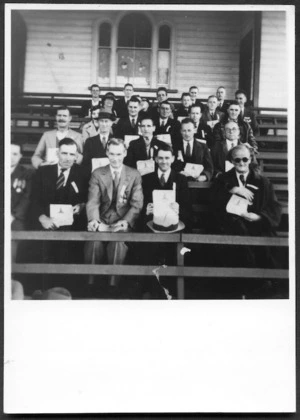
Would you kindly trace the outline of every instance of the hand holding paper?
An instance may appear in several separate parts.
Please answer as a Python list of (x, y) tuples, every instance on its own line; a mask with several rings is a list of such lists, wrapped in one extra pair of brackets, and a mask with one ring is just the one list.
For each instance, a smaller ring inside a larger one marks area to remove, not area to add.
[(237, 187), (233, 187), (229, 192), (233, 194), (236, 194), (243, 197), (249, 201), (250, 203), (253, 199), (254, 195), (254, 193), (245, 187), (239, 187), (235, 186)]

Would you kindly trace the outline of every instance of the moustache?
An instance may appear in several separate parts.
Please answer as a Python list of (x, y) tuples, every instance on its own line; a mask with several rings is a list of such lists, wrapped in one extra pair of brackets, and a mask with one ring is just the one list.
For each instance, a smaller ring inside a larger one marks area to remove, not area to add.
[(65, 122), (67, 121), (63, 119), (59, 119), (58, 122)]

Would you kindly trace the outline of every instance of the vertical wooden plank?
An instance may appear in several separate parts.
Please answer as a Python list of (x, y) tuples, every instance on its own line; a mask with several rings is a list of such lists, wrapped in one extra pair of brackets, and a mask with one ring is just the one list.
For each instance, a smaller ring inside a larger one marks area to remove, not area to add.
[[(184, 299), (184, 277), (177, 277), (177, 298), (180, 299)], [(178, 243), (177, 244), (177, 266), (184, 266), (184, 255), (181, 255), (181, 252), (180, 252), (183, 246), (183, 244), (184, 243), (180, 242)]]

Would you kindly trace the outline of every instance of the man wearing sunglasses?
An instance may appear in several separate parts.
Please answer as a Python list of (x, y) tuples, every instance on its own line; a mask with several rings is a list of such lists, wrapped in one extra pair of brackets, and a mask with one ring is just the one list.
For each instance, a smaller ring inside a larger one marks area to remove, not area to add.
[[(220, 228), (223, 233), (231, 235), (262, 236), (273, 236), (276, 234), (275, 229), (279, 224), (281, 217), (281, 205), (278, 201), (271, 183), (267, 178), (261, 175), (252, 168), (253, 152), (247, 145), (240, 144), (229, 151), (228, 156), (233, 165), (232, 169), (216, 178), (212, 191), (212, 200), (217, 221), (219, 221)], [(227, 205), (233, 194), (248, 201), (247, 210), (242, 212), (240, 215), (229, 213)], [(247, 262), (254, 267), (256, 262), (252, 255)]]
[[(278, 201), (271, 182), (252, 168), (252, 159), (253, 151), (246, 145), (240, 144), (229, 151), (228, 156), (233, 165), (232, 169), (222, 174), (215, 179), (211, 196), (216, 225), (221, 233), (228, 235), (257, 236), (276, 236), (275, 228), (279, 225), (281, 218), (281, 205)], [(244, 246), (231, 246), (229, 252), (224, 252), (220, 255), (222, 266), (237, 267), (235, 266), (246, 267), (278, 268), (278, 259), (273, 258), (275, 250), (270, 247), (253, 247), (244, 245)], [(262, 279), (238, 279), (232, 282), (231, 292), (240, 296), (244, 295), (248, 297), (255, 296), (255, 293), (261, 293), (266, 284)], [(233, 213), (228, 204), (233, 198), (247, 199), (245, 211), (237, 202)]]

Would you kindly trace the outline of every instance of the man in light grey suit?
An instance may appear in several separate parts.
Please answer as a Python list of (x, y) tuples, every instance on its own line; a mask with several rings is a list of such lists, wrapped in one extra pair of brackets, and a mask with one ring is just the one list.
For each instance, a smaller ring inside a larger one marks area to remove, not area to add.
[(33, 167), (36, 169), (41, 166), (54, 164), (58, 163), (56, 158), (58, 149), (58, 142), (64, 138), (71, 138), (76, 142), (78, 151), (77, 159), (76, 163), (80, 164), (82, 160), (83, 146), (83, 142), (81, 134), (69, 128), (70, 123), (72, 118), (70, 111), (67, 107), (63, 106), (57, 109), (56, 117), (57, 129), (48, 131), (45, 132), (42, 136), (31, 159)]
[[(134, 229), (135, 223), (143, 207), (143, 195), (141, 183), (141, 176), (137, 170), (123, 165), (123, 161), (126, 155), (126, 149), (123, 140), (115, 138), (111, 138), (108, 143), (106, 151), (110, 164), (104, 167), (96, 169), (92, 174), (90, 181), (89, 188), (88, 201), (86, 207), (88, 222), (88, 231), (95, 232), (101, 230), (108, 225), (113, 232), (127, 232)], [(127, 245), (123, 242), (88, 241), (85, 245), (85, 262), (100, 264), (106, 260), (108, 264), (123, 264), (125, 260), (128, 250)], [(116, 276), (111, 276), (110, 286), (117, 286), (118, 282)]]

